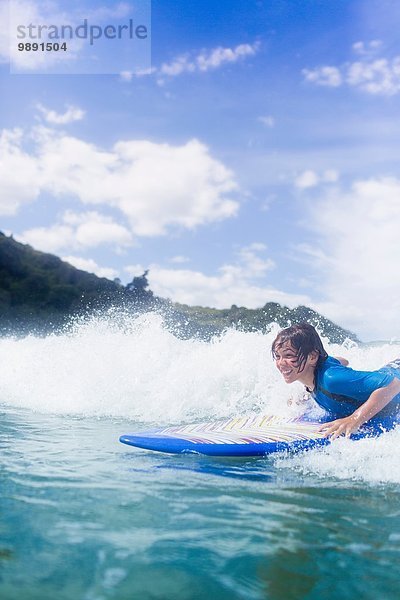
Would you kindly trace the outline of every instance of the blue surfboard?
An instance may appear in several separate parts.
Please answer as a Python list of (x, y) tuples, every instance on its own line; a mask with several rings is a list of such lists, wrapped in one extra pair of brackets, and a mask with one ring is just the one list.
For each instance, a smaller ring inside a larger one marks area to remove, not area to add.
[[(285, 418), (280, 416), (263, 414), (249, 417), (236, 417), (228, 420), (177, 426), (148, 430), (122, 435), (119, 442), (135, 447), (169, 453), (178, 454), (194, 453), (212, 456), (260, 456), (282, 451), (296, 452), (326, 445), (331, 442), (319, 430), (321, 422), (304, 420), (304, 418)], [(374, 426), (370, 426), (363, 428), (350, 437), (355, 440), (367, 437), (376, 437), (385, 431), (380, 422)]]
[(119, 441), (125, 444), (140, 448), (170, 453), (194, 453), (212, 456), (259, 456), (281, 451), (296, 451), (308, 449), (328, 444), (329, 440), (319, 431), (321, 423), (303, 420), (299, 418), (289, 419), (274, 415), (259, 415), (248, 417), (237, 417), (229, 420), (162, 428), (143, 431), (122, 435)]

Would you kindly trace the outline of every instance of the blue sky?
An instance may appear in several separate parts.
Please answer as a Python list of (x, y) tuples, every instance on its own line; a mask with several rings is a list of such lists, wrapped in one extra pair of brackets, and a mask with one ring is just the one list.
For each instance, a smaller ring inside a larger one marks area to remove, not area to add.
[[(119, 68), (119, 52), (114, 53), (115, 75), (43, 75), (33, 66), (34, 74), (10, 74), (9, 31), (0, 32), (1, 121), (0, 156), (0, 229), (43, 251), (55, 253), (78, 267), (127, 282), (148, 267), (152, 291), (180, 302), (219, 307), (236, 304), (255, 308), (273, 300), (292, 306), (305, 303), (358, 334), (363, 340), (399, 338), (400, 281), (398, 276), (400, 211), (399, 134), (400, 51), (397, 39), (400, 8), (397, 2), (364, 0), (304, 0), (189, 2), (182, 0), (153, 0), (151, 7), (151, 73), (146, 75)], [(38, 2), (18, 0), (12, 6), (20, 14), (55, 20), (61, 14), (77, 19), (87, 14), (102, 23), (134, 13), (135, 2)], [(9, 4), (3, 1), (0, 10), (4, 16)]]

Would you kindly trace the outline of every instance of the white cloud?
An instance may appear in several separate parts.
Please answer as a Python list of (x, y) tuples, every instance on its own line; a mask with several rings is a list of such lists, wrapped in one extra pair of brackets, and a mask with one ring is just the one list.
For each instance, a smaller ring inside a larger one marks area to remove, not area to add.
[(227, 47), (218, 47), (211, 50), (204, 50), (194, 57), (190, 54), (186, 54), (179, 56), (169, 63), (163, 63), (157, 72), (162, 76), (175, 77), (183, 73), (204, 72), (218, 68), (223, 65), (236, 62), (241, 59), (255, 55), (259, 47), (259, 42), (252, 44), (241, 44), (232, 49)]
[(292, 258), (298, 261), (310, 265), (311, 263), (313, 267), (324, 269), (329, 265), (332, 259), (324, 250), (317, 246), (302, 242), (294, 246), (295, 254)]
[(166, 75), (172, 77), (177, 76), (185, 72), (194, 72), (196, 69), (196, 63), (190, 60), (189, 55), (185, 54), (180, 56), (176, 58), (170, 63), (165, 63), (160, 67), (159, 71), (162, 75)]
[(305, 250), (309, 258), (310, 268), (315, 268), (319, 274), (320, 288), (325, 300), (315, 305), (316, 309), (337, 322), (358, 332), (364, 339), (400, 337), (400, 281), (399, 276), (400, 180), (395, 178), (379, 178), (356, 181), (348, 191), (335, 190), (319, 201), (313, 200), (306, 220), (314, 233), (314, 256), (309, 246)]
[(96, 274), (99, 277), (104, 277), (108, 279), (113, 279), (118, 277), (118, 271), (112, 268), (99, 266), (93, 259), (89, 259), (71, 255), (69, 256), (63, 256), (62, 260), (81, 270)]
[(190, 270), (166, 269), (153, 265), (150, 270), (149, 277), (150, 287), (156, 294), (184, 304), (203, 306), (208, 306), (216, 308), (228, 308), (233, 304), (250, 308), (258, 308), (271, 301), (294, 307), (300, 304), (309, 304), (310, 300), (308, 296), (285, 293), (272, 287), (255, 285), (246, 280), (242, 281), (237, 278), (233, 280), (230, 273), (223, 272), (211, 277), (200, 272)]
[[(275, 268), (276, 265), (272, 259), (260, 257), (258, 254), (266, 251), (267, 247), (264, 243), (255, 242), (243, 248), (238, 252), (240, 275), (250, 278), (255, 278), (264, 277), (267, 272)], [(228, 267), (222, 267), (221, 269), (225, 272)]]
[(131, 71), (122, 71), (120, 74), (120, 80), (124, 82), (129, 82), (133, 79), (134, 73)]
[(323, 172), (322, 177), (322, 181), (329, 183), (335, 183), (339, 178), (339, 174), (337, 170), (333, 169), (328, 169)]
[(267, 127), (272, 128), (275, 126), (275, 118), (270, 115), (266, 115), (268, 116), (262, 116), (258, 119), (261, 123)]
[(252, 56), (255, 54), (259, 46), (257, 42), (254, 44), (242, 44), (237, 46), (233, 49), (229, 48), (218, 47), (210, 51), (204, 51), (196, 57), (196, 61), (199, 71), (207, 71), (211, 69), (215, 69), (226, 63), (231, 63), (236, 62), (243, 57)]
[(142, 264), (138, 263), (135, 264), (127, 265), (123, 268), (123, 270), (129, 277), (132, 281), (133, 277), (140, 276), (146, 271), (146, 269)]
[[(0, 186), (1, 197), (6, 199), (0, 204), (3, 214), (14, 214), (21, 204), (37, 197), (41, 191), (50, 193), (57, 197), (78, 198), (82, 204), (103, 205), (117, 209), (129, 222), (131, 231), (139, 236), (156, 236), (166, 234), (170, 227), (193, 229), (201, 225), (235, 216), (240, 204), (230, 196), (239, 190), (233, 173), (220, 162), (212, 157), (207, 147), (195, 138), (180, 146), (137, 140), (118, 142), (108, 151), (79, 139), (40, 125), (24, 138), (21, 132), (4, 131), (0, 148), (4, 160), (5, 177)], [(28, 154), (24, 149), (24, 144), (33, 140), (35, 144), (35, 149)], [(19, 177), (24, 171), (24, 178)]]
[(337, 181), (339, 176), (338, 172), (333, 169), (329, 169), (320, 174), (319, 174), (312, 170), (307, 170), (300, 174), (295, 180), (295, 187), (301, 189), (305, 189), (315, 187), (322, 183), (333, 183)]
[(40, 170), (40, 165), (36, 157), (31, 155), (23, 149), (22, 145), (23, 137), (23, 131), (19, 129), (0, 131), (0, 216), (7, 216), (16, 214), (22, 205), (32, 202), (39, 196), (42, 185), (42, 178)]
[(357, 87), (366, 92), (377, 95), (394, 95), (400, 92), (400, 56), (396, 56), (393, 60), (381, 59), (377, 59), (373, 61), (365, 62), (355, 62), (348, 66), (347, 73), (347, 83), (351, 86)]
[(238, 189), (232, 172), (219, 162), (209, 156), (208, 147), (194, 139), (181, 146), (174, 146), (143, 141), (120, 142), (113, 147), (123, 165), (122, 180), (114, 181), (114, 188), (119, 191), (118, 206), (129, 219), (133, 230), (138, 235), (149, 236), (165, 234), (168, 226), (175, 225), (190, 229), (202, 224), (227, 218), (236, 215), (239, 205), (227, 196)]
[(319, 182), (319, 177), (314, 171), (310, 170), (306, 170), (300, 175), (296, 178), (295, 182), (295, 186), (301, 189), (304, 189), (316, 186)]
[(189, 258), (186, 257), (181, 255), (177, 255), (169, 259), (169, 263), (170, 262), (174, 264), (183, 264), (189, 262)]
[(128, 247), (132, 245), (133, 239), (131, 232), (121, 224), (114, 222), (112, 218), (95, 212), (80, 213), (79, 214), (68, 211), (64, 215), (64, 222), (75, 229), (75, 238), (78, 246), (85, 247), (96, 247), (102, 244), (112, 244), (118, 247)]
[(46, 252), (57, 253), (64, 250), (93, 248), (103, 244), (109, 244), (118, 249), (131, 246), (133, 242), (132, 234), (126, 227), (114, 222), (112, 218), (93, 211), (82, 213), (75, 213), (71, 211), (66, 211), (63, 216), (61, 222), (49, 227), (39, 227), (26, 230), (21, 233), (18, 238), (36, 248)]
[(342, 83), (342, 76), (340, 71), (337, 67), (331, 66), (323, 66), (312, 70), (304, 68), (302, 72), (304, 76), (306, 81), (317, 84), (318, 85), (330, 87), (339, 87)]
[(129, 83), (135, 77), (142, 77), (147, 75), (151, 75), (157, 72), (157, 70), (155, 67), (151, 67), (147, 69), (139, 69), (135, 70), (135, 72), (127, 70), (123, 71), (119, 73), (120, 77), (120, 81)]
[(76, 121), (82, 120), (85, 115), (85, 111), (79, 108), (74, 106), (68, 105), (64, 113), (58, 113), (55, 111), (47, 108), (41, 104), (37, 104), (37, 108), (43, 115), (45, 121), (51, 124), (64, 125)]
[(203, 50), (196, 55), (193, 53), (186, 53), (178, 56), (168, 63), (162, 63), (160, 67), (155, 67), (134, 73), (130, 71), (122, 71), (120, 74), (120, 81), (129, 83), (135, 77), (153, 74), (157, 76), (157, 83), (161, 86), (165, 84), (165, 78), (171, 78), (179, 76), (185, 73), (205, 72), (220, 68), (225, 65), (235, 63), (248, 57), (256, 54), (260, 46), (259, 41), (252, 44), (240, 44), (233, 48), (225, 47), (218, 47), (208, 50)]
[(220, 267), (215, 275), (207, 275), (201, 272), (187, 269), (169, 269), (156, 265), (149, 265), (149, 283), (151, 288), (157, 295), (170, 298), (174, 301), (191, 305), (210, 306), (217, 308), (228, 308), (233, 304), (254, 308), (264, 306), (266, 302), (273, 301), (292, 306), (309, 303), (310, 299), (306, 296), (286, 293), (267, 285), (263, 285), (259, 282), (275, 266), (272, 259), (259, 255), (265, 253), (265, 245), (256, 243), (241, 249), (237, 255), (237, 261), (233, 264), (226, 264)]
[(375, 56), (381, 45), (380, 40), (374, 40), (367, 45), (360, 41), (353, 45), (353, 50), (361, 57), (359, 61), (348, 62), (338, 66), (323, 66), (312, 69), (303, 69), (302, 72), (306, 81), (322, 86), (334, 87), (338, 87), (346, 84), (351, 87), (357, 88), (364, 92), (374, 95), (384, 95), (389, 96), (394, 95), (400, 92), (400, 56), (395, 56), (392, 58), (376, 58)]
[(380, 49), (382, 45), (382, 41), (377, 39), (366, 43), (362, 41), (355, 42), (352, 46), (353, 51), (357, 54), (364, 56), (374, 54)]
[(23, 243), (28, 244), (35, 248), (44, 252), (55, 253), (64, 248), (74, 248), (76, 244), (73, 228), (63, 224), (57, 224), (50, 227), (39, 227), (26, 230), (21, 233), (16, 235), (16, 238)]

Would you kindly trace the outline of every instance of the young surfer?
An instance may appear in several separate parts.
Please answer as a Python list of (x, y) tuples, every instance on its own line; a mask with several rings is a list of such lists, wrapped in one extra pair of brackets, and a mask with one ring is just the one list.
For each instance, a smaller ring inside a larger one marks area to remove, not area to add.
[(272, 353), (277, 367), (287, 384), (297, 381), (302, 382), (317, 404), (325, 410), (330, 420), (322, 425), (321, 429), (327, 437), (335, 438), (343, 434), (348, 437), (365, 423), (380, 423), (384, 426), (393, 427), (400, 408), (400, 358), (377, 371), (357, 371), (347, 367), (348, 361), (340, 357), (336, 358), (327, 355), (316, 329), (307, 323), (300, 323), (289, 327), (281, 331), (272, 344)]

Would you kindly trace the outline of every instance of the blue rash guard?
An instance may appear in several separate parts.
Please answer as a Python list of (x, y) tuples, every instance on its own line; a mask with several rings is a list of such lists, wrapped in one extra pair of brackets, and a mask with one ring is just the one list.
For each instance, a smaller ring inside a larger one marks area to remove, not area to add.
[[(398, 360), (376, 371), (357, 371), (342, 365), (338, 359), (328, 356), (328, 358), (318, 366), (315, 372), (315, 387), (311, 395), (318, 405), (327, 411), (330, 421), (348, 416), (367, 401), (372, 392), (388, 385), (396, 378), (400, 379), (400, 361)], [(400, 407), (400, 392), (370, 421), (386, 419), (393, 420), (398, 415)]]

